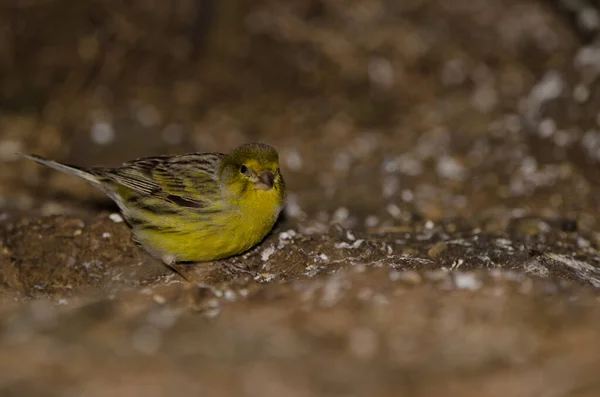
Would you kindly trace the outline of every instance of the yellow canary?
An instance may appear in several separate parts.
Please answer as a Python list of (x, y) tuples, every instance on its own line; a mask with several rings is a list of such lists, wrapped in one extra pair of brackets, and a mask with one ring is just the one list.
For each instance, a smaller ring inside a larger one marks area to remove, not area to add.
[(161, 258), (169, 267), (177, 262), (217, 260), (242, 253), (260, 242), (272, 228), (284, 204), (285, 196), (285, 184), (279, 168), (278, 152), (267, 144), (251, 143), (239, 146), (227, 155), (220, 153), (194, 153), (181, 155), (141, 158), (124, 164), (118, 168), (95, 167), (88, 169), (67, 165), (35, 155), (23, 155), (39, 163), (63, 172), (80, 177), (105, 193), (117, 204), (134, 233), (134, 237), (151, 255)]

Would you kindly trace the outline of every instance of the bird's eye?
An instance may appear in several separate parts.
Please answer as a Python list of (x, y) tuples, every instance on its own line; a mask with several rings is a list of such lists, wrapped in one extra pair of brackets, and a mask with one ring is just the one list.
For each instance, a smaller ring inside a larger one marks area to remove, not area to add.
[(247, 167), (244, 165), (243, 164), (240, 168), (240, 173), (245, 174), (247, 171)]

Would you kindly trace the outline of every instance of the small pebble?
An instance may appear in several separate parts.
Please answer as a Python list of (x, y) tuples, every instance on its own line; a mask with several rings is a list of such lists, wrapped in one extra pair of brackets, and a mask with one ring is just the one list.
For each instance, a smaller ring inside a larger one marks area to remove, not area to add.
[(113, 221), (115, 223), (119, 223), (123, 222), (123, 219), (121, 215), (117, 213), (113, 213), (109, 215), (109, 219)]

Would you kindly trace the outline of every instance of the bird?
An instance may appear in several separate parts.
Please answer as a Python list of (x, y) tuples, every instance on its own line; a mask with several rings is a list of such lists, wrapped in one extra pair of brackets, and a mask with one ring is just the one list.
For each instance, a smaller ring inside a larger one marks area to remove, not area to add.
[(26, 158), (59, 171), (81, 178), (103, 192), (116, 203), (133, 233), (134, 240), (153, 256), (159, 258), (172, 269), (178, 262), (211, 262), (240, 254), (260, 243), (271, 230), (284, 206), (286, 194), (285, 182), (280, 170), (278, 153), (273, 147), (263, 143), (245, 143), (228, 153), (195, 153), (146, 157), (127, 162), (116, 168), (98, 167), (86, 168), (62, 163), (33, 154), (21, 154)]

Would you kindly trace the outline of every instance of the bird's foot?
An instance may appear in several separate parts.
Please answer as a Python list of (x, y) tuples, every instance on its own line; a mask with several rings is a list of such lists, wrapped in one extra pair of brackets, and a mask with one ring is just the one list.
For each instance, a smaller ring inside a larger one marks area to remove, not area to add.
[(161, 257), (162, 262), (168, 267), (168, 268), (176, 273), (181, 276), (184, 280), (189, 281), (188, 277), (187, 276), (183, 267), (179, 266), (176, 261), (176, 257), (173, 255), (166, 254)]
[(201, 263), (200, 266), (194, 266), (188, 268), (180, 263), (177, 263), (175, 256), (166, 254), (161, 257), (162, 262), (170, 269), (187, 281), (198, 278), (206, 278), (211, 271), (211, 269), (217, 269), (222, 271), (229, 276), (238, 276), (241, 274), (246, 274), (255, 277), (258, 273), (249, 269), (246, 264), (227, 261), (226, 260)]

